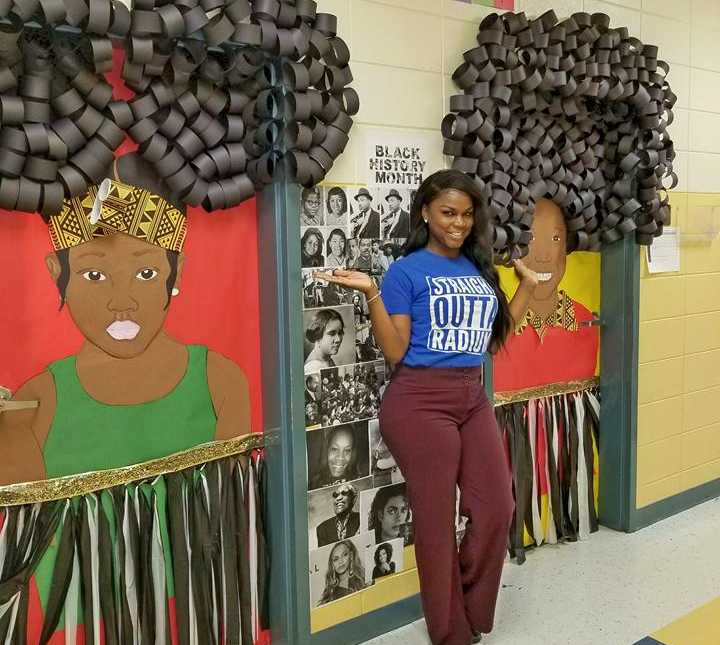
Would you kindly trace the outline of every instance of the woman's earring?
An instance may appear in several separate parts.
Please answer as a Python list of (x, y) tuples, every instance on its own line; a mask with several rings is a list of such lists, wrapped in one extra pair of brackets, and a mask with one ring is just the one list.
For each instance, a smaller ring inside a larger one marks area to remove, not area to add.
[(180, 291), (178, 288), (174, 287), (173, 289), (172, 287), (171, 294), (173, 296), (178, 296), (180, 292)]

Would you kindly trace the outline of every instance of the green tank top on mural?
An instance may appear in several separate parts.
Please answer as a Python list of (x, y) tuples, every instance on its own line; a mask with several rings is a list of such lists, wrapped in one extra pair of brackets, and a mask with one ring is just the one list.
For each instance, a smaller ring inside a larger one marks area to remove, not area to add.
[(188, 367), (183, 378), (171, 392), (161, 399), (136, 405), (107, 405), (94, 400), (84, 389), (77, 376), (75, 356), (51, 364), (48, 368), (54, 378), (57, 401), (55, 415), (43, 452), (48, 479), (82, 472), (114, 468), (139, 463), (171, 454), (214, 439), (216, 419), (207, 381), (207, 347), (188, 345)]

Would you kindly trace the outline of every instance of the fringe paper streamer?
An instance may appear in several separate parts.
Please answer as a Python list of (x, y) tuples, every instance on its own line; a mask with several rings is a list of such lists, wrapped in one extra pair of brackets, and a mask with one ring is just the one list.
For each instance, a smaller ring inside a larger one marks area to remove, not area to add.
[[(64, 500), (0, 508), (0, 643), (25, 644), (29, 621), (42, 626), (41, 645), (64, 636), (65, 643), (102, 643), (109, 645), (165, 645), (172, 642), (187, 645), (253, 644), (260, 630), (267, 626), (262, 610), (266, 605), (268, 565), (262, 521), (264, 465), (260, 454), (232, 456), (193, 467)], [(38, 584), (45, 605), (29, 607), (31, 586)]]
[(511, 465), (516, 509), (510, 532), (510, 555), (520, 563), (524, 562), (526, 547), (585, 539), (598, 529), (596, 490), (599, 476), (597, 469), (597, 448), (599, 440), (599, 404), (597, 388), (583, 391), (506, 404), (496, 407), (496, 415)]

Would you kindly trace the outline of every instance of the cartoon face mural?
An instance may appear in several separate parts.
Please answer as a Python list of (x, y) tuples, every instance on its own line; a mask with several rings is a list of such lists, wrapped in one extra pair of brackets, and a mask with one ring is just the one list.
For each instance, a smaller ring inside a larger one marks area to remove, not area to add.
[(53, 279), (61, 288), (60, 296), (69, 309), (74, 322), (88, 340), (103, 352), (117, 358), (133, 358), (145, 352), (161, 332), (168, 310), (169, 300), (173, 293), (178, 293), (184, 257), (176, 252), (168, 251), (124, 234), (101, 238), (74, 248), (61, 250), (47, 256), (46, 263)]
[(77, 354), (49, 365), (47, 369), (29, 380), (16, 392), (15, 399), (37, 401), (37, 408), (0, 413), (0, 431), (4, 449), (0, 454), (0, 485), (122, 466), (162, 457), (212, 440), (229, 438), (249, 432), (250, 406), (247, 379), (238, 365), (201, 345), (184, 345), (167, 334), (163, 326), (174, 296), (179, 295), (184, 264), (185, 210), (145, 161), (133, 154), (119, 158), (108, 175), (114, 180), (104, 201), (98, 200), (96, 188), (83, 197), (66, 201), (62, 212), (50, 218), (50, 229), (55, 251), (47, 256), (46, 265), (59, 291), (61, 305), (66, 307), (85, 340)]
[[(591, 286), (595, 301), (599, 301), (599, 263), (589, 263), (582, 272), (575, 271), (572, 275), (566, 275), (569, 260), (567, 252), (567, 229), (563, 212), (558, 205), (547, 199), (541, 199), (536, 203), (532, 227), (532, 236), (525, 262), (528, 267), (538, 273), (540, 282), (530, 301), (528, 312), (504, 347), (494, 358), (494, 388), (498, 393), (551, 384), (592, 378), (596, 374), (599, 340), (598, 328), (590, 324), (594, 317), (591, 311), (576, 298), (571, 297), (561, 284), (573, 285), (576, 278), (581, 277), (584, 284)], [(501, 272), (503, 286), (509, 290), (508, 274)], [(574, 252), (573, 259), (594, 254)]]
[(551, 313), (556, 305), (558, 285), (565, 274), (566, 259), (567, 230), (561, 209), (551, 201), (546, 199), (541, 199), (536, 203), (532, 229), (533, 237), (529, 247), (529, 255), (524, 259), (527, 267), (538, 273), (539, 284), (533, 295), (530, 307), (536, 312)]

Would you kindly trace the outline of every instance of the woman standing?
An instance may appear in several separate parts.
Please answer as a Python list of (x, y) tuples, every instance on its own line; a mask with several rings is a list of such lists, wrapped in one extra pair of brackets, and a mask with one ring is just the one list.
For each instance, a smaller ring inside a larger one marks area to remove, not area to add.
[[(389, 268), (381, 293), (367, 274), (338, 270), (322, 278), (366, 293), (375, 338), (389, 362), (398, 366), (382, 400), (380, 415), (381, 433), (406, 479), (414, 526), (416, 552), (424, 611), (433, 645), (467, 645), (491, 630), (514, 503), (512, 497), (510, 473), (493, 410), (479, 379), (486, 351), (497, 351), (516, 321), (523, 319), (538, 279), (519, 259), (514, 264), (521, 283), (510, 304), (500, 288), (489, 235), (490, 220), (481, 191), (469, 177), (457, 170), (440, 171), (425, 179), (415, 197), (411, 211), (412, 230), (401, 259)], [(457, 554), (454, 529), (456, 483), (460, 489), (460, 512), (468, 518), (467, 531)]]

